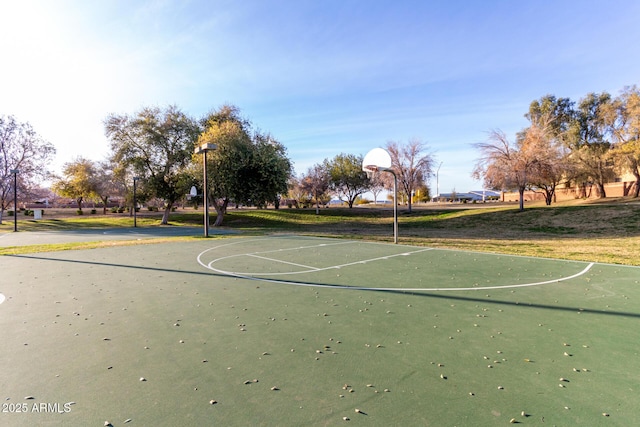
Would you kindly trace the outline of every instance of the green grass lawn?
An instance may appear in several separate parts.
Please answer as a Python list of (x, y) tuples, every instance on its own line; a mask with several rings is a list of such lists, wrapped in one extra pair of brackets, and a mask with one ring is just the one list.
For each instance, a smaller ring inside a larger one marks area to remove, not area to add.
[[(578, 260), (640, 265), (640, 205), (632, 199), (615, 199), (607, 202), (573, 202), (548, 206), (533, 203), (520, 213), (515, 205), (450, 205), (425, 208), (419, 206), (409, 215), (401, 206), (399, 218), (399, 234), (401, 243)], [(352, 209), (342, 208), (322, 209), (317, 216), (314, 209), (281, 209), (277, 210), (231, 209), (225, 217), (224, 227), (253, 234), (284, 232), (390, 241), (392, 233), (392, 211), (388, 208), (365, 207)], [(19, 218), (19, 230), (28, 231), (107, 227), (131, 227), (132, 217), (110, 214), (79, 217), (67, 216), (36, 221)], [(172, 225), (201, 225), (203, 212), (186, 209), (171, 214), (170, 221)], [(160, 214), (145, 212), (138, 216), (138, 226), (151, 227), (159, 225)], [(13, 230), (11, 219), (6, 218), (0, 232)]]

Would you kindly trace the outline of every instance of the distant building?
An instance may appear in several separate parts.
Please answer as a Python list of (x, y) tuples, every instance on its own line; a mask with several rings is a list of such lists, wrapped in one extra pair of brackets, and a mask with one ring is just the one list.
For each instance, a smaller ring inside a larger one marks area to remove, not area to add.
[(472, 191), (464, 193), (460, 192), (450, 193), (441, 193), (431, 199), (436, 202), (453, 202), (464, 203), (473, 202), (496, 201), (500, 200), (501, 196), (500, 192), (489, 190), (480, 190), (478, 191)]

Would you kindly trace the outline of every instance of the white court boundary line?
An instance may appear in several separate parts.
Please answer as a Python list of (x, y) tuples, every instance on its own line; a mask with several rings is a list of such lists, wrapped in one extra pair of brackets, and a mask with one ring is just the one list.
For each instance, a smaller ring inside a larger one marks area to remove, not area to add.
[(5, 301), (5, 297), (1, 292), (0, 294), (0, 304), (1, 304)]
[[(540, 286), (553, 283), (558, 283), (579, 277), (587, 273), (596, 263), (591, 262), (581, 271), (573, 275), (545, 281), (510, 285), (477, 287), (449, 288), (438, 287), (432, 288), (407, 288), (361, 287), (338, 285), (297, 282), (259, 277), (253, 277), (257, 275), (266, 275), (270, 273), (260, 273), (244, 274), (217, 269), (211, 266), (216, 262), (225, 259), (242, 256), (252, 256), (252, 254), (240, 254), (214, 259), (206, 265), (202, 260), (202, 256), (210, 251), (224, 247), (264, 239), (251, 239), (225, 244), (210, 248), (198, 254), (197, 261), (200, 265), (209, 270), (232, 277), (264, 282), (297, 286), (354, 290), (411, 292), (420, 291), (462, 291), (495, 290)], [(398, 256), (406, 256), (417, 253), (436, 249), (430, 248), (387, 256), (319, 269), (303, 266), (311, 269), (306, 271), (285, 273), (273, 273), (269, 275), (300, 274), (305, 274), (310, 272), (330, 270), (352, 265), (361, 264), (373, 261), (387, 259)], [(319, 245), (255, 252), (253, 254), (278, 252), (328, 246), (333, 244), (319, 244)], [(353, 243), (360, 243), (355, 241), (334, 243), (334, 245)], [(273, 259), (274, 262), (288, 262)], [(259, 257), (268, 260), (273, 260), (265, 257)], [(294, 265), (301, 266), (297, 264), (289, 263)]]

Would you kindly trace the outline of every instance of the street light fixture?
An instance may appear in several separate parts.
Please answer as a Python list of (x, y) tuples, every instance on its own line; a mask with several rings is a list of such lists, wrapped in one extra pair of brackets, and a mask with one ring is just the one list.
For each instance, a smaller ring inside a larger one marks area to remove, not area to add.
[(204, 215), (204, 236), (209, 238), (209, 210), (207, 174), (207, 152), (215, 150), (217, 147), (217, 145), (212, 143), (205, 143), (195, 149), (195, 154), (203, 154), (203, 178), (204, 182), (203, 187)]
[(18, 208), (17, 205), (17, 175), (20, 171), (17, 169), (13, 169), (9, 171), (14, 175), (14, 232), (18, 232), (17, 223)]
[(137, 226), (137, 211), (136, 206), (137, 208), (136, 191), (136, 182), (141, 178), (137, 177), (133, 177), (133, 210), (134, 224), (134, 228), (138, 227)]

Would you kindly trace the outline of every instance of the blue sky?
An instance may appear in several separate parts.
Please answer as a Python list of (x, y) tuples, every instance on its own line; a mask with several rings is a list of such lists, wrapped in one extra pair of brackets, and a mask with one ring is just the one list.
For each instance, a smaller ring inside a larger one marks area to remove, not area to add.
[(575, 0), (502, 1), (250, 0), (235, 1), (101, 0), (0, 0), (0, 115), (14, 115), (20, 121), (29, 121), (38, 133), (58, 148), (54, 170), (78, 156), (101, 160), (109, 153), (102, 122), (109, 113), (134, 113), (143, 106), (175, 104), (196, 118), (225, 103), (233, 103), (261, 130), (270, 132), (286, 146), (298, 172), (340, 153), (362, 154), (391, 140), (405, 142), (412, 138), (422, 139), (441, 165), (439, 176), (440, 192), (465, 191), (482, 188), (469, 176), (478, 155), (470, 144), (486, 140), (488, 130), (500, 128), (511, 136), (528, 124), (524, 117), (530, 102), (549, 93), (577, 100), (590, 92), (607, 91), (615, 95), (626, 85), (640, 84), (640, 2)]

